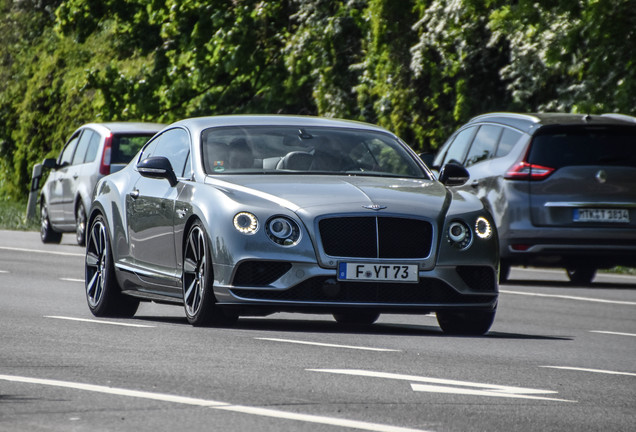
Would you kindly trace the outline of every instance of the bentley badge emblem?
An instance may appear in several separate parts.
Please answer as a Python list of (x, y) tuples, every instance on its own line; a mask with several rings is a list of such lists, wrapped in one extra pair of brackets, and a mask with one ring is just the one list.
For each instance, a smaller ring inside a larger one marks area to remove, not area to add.
[(377, 211), (388, 208), (386, 207), (388, 206), (384, 206), (376, 204), (371, 204), (373, 205), (364, 205), (361, 207), (368, 209)]

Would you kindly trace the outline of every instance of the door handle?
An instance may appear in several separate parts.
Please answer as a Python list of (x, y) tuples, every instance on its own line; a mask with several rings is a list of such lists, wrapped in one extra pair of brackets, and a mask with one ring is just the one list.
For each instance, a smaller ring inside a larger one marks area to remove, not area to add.
[(139, 196), (139, 190), (137, 189), (135, 189), (130, 192), (130, 197), (133, 199), (137, 199)]
[(79, 176), (77, 175), (79, 174), (74, 174), (73, 177), (74, 180), (77, 180)]
[(472, 187), (475, 188), (479, 187), (480, 183), (478, 180), (473, 180), (473, 182), (471, 184)]

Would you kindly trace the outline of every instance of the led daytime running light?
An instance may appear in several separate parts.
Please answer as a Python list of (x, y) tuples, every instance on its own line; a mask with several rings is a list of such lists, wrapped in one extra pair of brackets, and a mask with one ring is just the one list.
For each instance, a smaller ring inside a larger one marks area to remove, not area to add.
[(250, 235), (256, 233), (258, 229), (258, 221), (257, 217), (253, 214), (248, 212), (240, 212), (234, 216), (233, 223), (235, 228), (240, 232), (244, 234)]
[(492, 235), (493, 231), (490, 223), (485, 217), (481, 216), (476, 219), (475, 225), (475, 231), (478, 237), (482, 239), (489, 239)]

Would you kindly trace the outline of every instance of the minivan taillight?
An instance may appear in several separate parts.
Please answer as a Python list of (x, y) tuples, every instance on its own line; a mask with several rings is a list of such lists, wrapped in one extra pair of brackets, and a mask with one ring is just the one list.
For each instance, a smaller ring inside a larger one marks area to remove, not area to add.
[(554, 168), (533, 164), (524, 161), (513, 164), (515, 165), (509, 168), (504, 177), (505, 179), (514, 180), (542, 180), (548, 177), (554, 170)]
[(105, 138), (105, 139), (103, 152), (99, 171), (101, 175), (106, 175), (110, 174), (111, 153), (112, 133)]

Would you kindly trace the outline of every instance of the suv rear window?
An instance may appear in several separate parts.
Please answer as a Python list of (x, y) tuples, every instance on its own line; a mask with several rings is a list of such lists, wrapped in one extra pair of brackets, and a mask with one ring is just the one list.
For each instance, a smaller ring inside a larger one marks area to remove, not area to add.
[(636, 128), (632, 127), (624, 128), (617, 127), (611, 128), (594, 127), (584, 128), (579, 127), (575, 128), (565, 128), (551, 129), (547, 132), (534, 137), (528, 158), (528, 163), (557, 169), (566, 166), (601, 165), (623, 166), (636, 167)]

